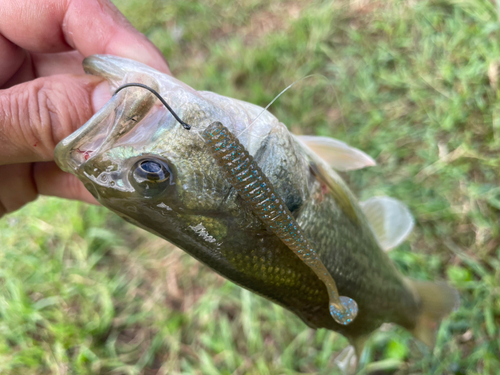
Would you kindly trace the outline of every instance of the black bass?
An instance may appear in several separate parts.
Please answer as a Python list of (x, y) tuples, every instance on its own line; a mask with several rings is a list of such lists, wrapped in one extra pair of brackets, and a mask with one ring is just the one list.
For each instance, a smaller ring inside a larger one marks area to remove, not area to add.
[[(428, 345), (432, 345), (438, 322), (458, 304), (457, 292), (443, 283), (419, 282), (402, 276), (384, 251), (401, 243), (411, 230), (413, 219), (404, 205), (390, 198), (373, 198), (360, 204), (330, 164), (338, 170), (356, 169), (375, 164), (369, 156), (339, 141), (320, 137), (295, 137), (270, 113), (255, 105), (209, 92), (199, 92), (171, 77), (134, 61), (110, 56), (91, 56), (84, 61), (85, 72), (107, 78), (113, 91), (121, 85), (134, 82), (144, 84), (156, 90), (175, 110), (181, 119), (193, 127), (186, 131), (150, 92), (139, 87), (129, 87), (120, 91), (80, 129), (58, 144), (55, 153), (56, 161), (63, 170), (75, 174), (99, 202), (126, 220), (171, 242), (230, 280), (294, 312), (310, 327), (331, 329), (346, 336), (359, 354), (369, 334), (385, 322), (393, 322), (407, 329)], [(201, 135), (213, 122), (220, 122), (234, 135), (253, 158), (287, 208), (335, 282), (339, 293), (357, 304), (357, 316), (346, 324), (338, 324), (330, 315), (328, 294), (324, 282), (255, 213), (225, 176)]]

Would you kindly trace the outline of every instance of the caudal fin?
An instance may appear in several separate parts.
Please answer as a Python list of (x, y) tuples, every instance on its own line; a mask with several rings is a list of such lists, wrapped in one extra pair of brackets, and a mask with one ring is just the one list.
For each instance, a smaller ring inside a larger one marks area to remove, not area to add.
[(413, 335), (428, 346), (433, 347), (435, 343), (436, 334), (440, 321), (447, 315), (458, 307), (460, 303), (458, 292), (453, 288), (444, 283), (426, 282), (411, 280), (410, 283), (419, 296), (422, 304), (422, 309), (415, 328), (411, 331)]

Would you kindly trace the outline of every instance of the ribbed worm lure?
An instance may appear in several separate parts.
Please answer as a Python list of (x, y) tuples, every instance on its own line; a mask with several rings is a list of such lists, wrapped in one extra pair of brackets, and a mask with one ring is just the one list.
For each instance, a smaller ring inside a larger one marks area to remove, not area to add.
[[(235, 136), (221, 122), (214, 122), (206, 128), (202, 135), (203, 140), (207, 143), (216, 161), (222, 168), (226, 177), (242, 198), (271, 231), (277, 235), (307, 266), (311, 268), (327, 288), (330, 302), (330, 313), (336, 322), (343, 325), (351, 323), (357, 315), (358, 311), (357, 303), (351, 298), (339, 295), (334, 279), (319, 258), (290, 212), (275, 191), (272, 184), (253, 158)], [(180, 119), (159, 93), (144, 84), (134, 83), (128, 83), (118, 88), (114, 94), (127, 87), (136, 86), (149, 90), (155, 95), (185, 129), (189, 130), (191, 126)]]
[(285, 204), (279, 197), (275, 191), (272, 184), (253, 158), (235, 136), (220, 122), (214, 122), (206, 128), (202, 135), (209, 147), (216, 161), (223, 169), (227, 179), (253, 211), (306, 265), (310, 267), (325, 285), (328, 291), (330, 302), (330, 312), (335, 321), (340, 324), (346, 325), (352, 322), (358, 313), (357, 303), (351, 298), (339, 295), (335, 282), (330, 274), (302, 232), (299, 225), (295, 220)]

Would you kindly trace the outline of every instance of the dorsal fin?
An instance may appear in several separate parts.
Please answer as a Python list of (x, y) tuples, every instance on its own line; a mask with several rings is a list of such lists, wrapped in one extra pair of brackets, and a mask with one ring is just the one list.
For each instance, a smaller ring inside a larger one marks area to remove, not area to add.
[(340, 171), (354, 170), (376, 165), (375, 160), (362, 151), (336, 139), (319, 136), (297, 136), (302, 142), (316, 154), (325, 161), (333, 168)]
[(395, 199), (388, 197), (374, 197), (359, 203), (371, 225), (373, 231), (379, 243), (383, 250), (387, 251), (397, 246), (403, 242), (411, 232), (414, 226), (414, 219), (406, 205)]

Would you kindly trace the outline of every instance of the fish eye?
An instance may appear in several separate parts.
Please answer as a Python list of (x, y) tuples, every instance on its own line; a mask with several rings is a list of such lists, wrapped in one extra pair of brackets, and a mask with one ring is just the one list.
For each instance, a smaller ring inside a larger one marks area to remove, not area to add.
[(167, 163), (162, 160), (154, 158), (149, 158), (137, 161), (131, 170), (131, 176), (130, 181), (136, 190), (146, 196), (150, 197), (160, 193), (172, 184), (173, 177), (170, 169)]

